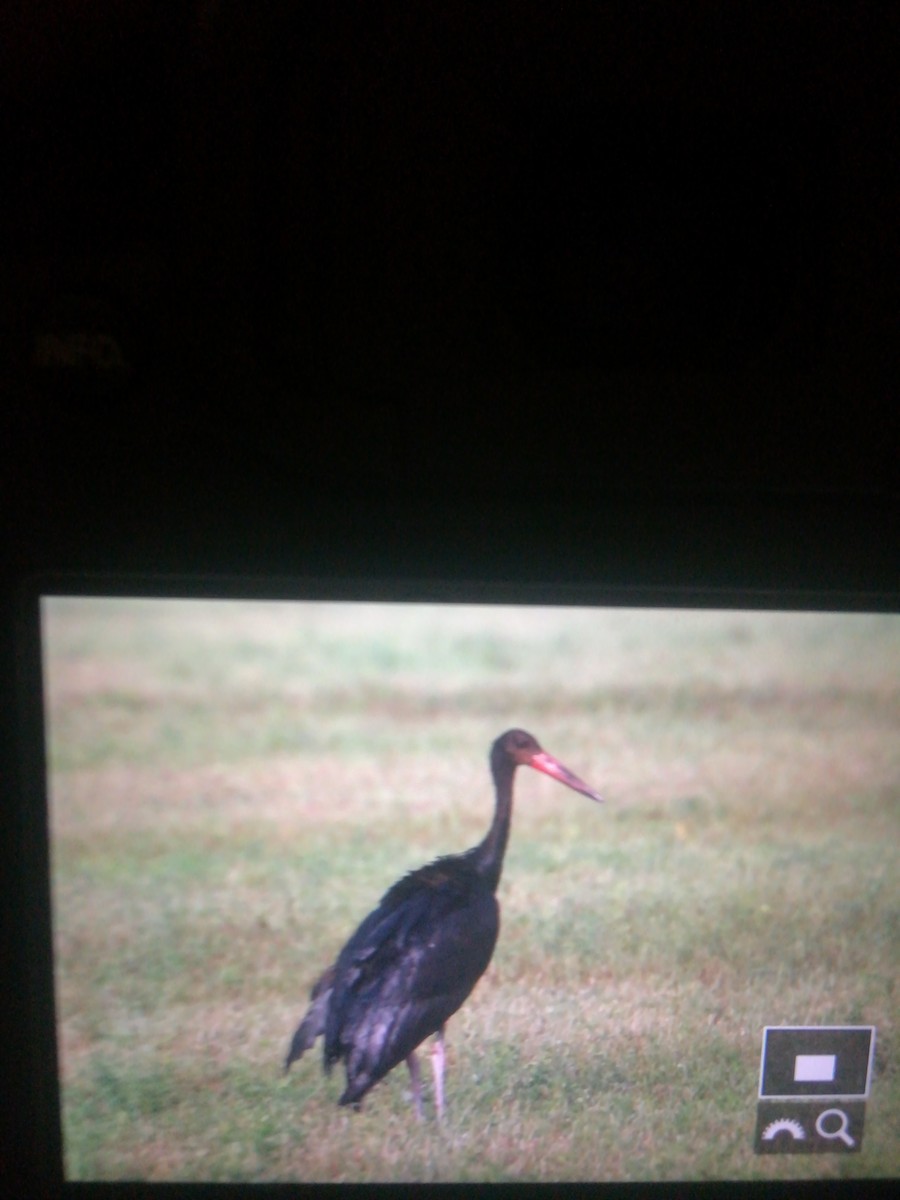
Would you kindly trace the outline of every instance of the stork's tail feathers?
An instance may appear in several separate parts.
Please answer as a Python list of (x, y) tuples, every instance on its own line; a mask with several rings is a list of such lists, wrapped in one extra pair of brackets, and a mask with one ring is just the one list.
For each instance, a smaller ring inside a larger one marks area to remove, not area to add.
[(331, 997), (334, 972), (334, 965), (327, 969), (314, 986), (311, 993), (311, 1003), (307, 1012), (294, 1034), (284, 1064), (285, 1073), (289, 1070), (293, 1062), (299, 1060), (306, 1051), (311, 1048), (318, 1037), (324, 1034), (328, 1005)]

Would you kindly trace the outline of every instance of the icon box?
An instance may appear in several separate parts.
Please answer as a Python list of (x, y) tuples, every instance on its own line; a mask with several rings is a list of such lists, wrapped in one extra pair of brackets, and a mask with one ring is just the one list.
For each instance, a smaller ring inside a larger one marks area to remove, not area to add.
[(875, 1043), (875, 1026), (811, 1026), (807, 1027), (768, 1027), (764, 1028), (760, 1075), (759, 1100), (819, 1099), (840, 1100), (865, 1100), (869, 1094)]
[(759, 1100), (757, 1111), (757, 1119), (753, 1149), (758, 1154), (792, 1154), (859, 1153), (862, 1148), (866, 1105), (864, 1100), (837, 1102), (830, 1100), (811, 1100), (807, 1098), (790, 1101)]

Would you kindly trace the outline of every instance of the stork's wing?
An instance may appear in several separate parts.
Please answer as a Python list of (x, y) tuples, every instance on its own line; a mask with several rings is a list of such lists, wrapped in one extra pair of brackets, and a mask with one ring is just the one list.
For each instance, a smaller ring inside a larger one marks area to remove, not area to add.
[(339, 956), (325, 1022), (325, 1067), (346, 1058), (349, 1084), (342, 1102), (353, 1102), (444, 1023), (464, 1002), (491, 959), (499, 927), (498, 907), (493, 893), (478, 877), (457, 867), (453, 872), (440, 871), (438, 862), (407, 877), (387, 893), (379, 907), (363, 922)]

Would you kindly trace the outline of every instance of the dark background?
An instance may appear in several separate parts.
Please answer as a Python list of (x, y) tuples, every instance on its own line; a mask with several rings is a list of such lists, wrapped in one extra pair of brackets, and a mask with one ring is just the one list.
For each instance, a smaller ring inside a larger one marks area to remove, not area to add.
[[(0, 43), (5, 183), (1, 202), (4, 431), (17, 563), (293, 568), (368, 552), (377, 567), (387, 540), (410, 570), (433, 566), (432, 535), (456, 558), (501, 559), (575, 572), (582, 554), (617, 557), (616, 544), (632, 542), (645, 573), (659, 552), (679, 562), (693, 540), (761, 537), (791, 532), (770, 572), (775, 583), (794, 552), (853, 559), (865, 583), (860, 539), (883, 542), (885, 510), (896, 499), (899, 180), (897, 15), (891, 6), (856, 5), (582, 5), (258, 5), (230, 0), (179, 4), (20, 2)], [(705, 566), (727, 580), (734, 565), (716, 547)], [(360, 517), (378, 536), (360, 537)]]
[[(0, 359), (4, 573), (10, 584), (38, 570), (435, 577), (757, 590), (896, 594), (898, 251), (898, 14), (888, 5), (427, 4), (299, 6), (291, 3), (26, 0), (4, 6), (0, 54), (0, 145), (6, 181), (0, 194)], [(23, 986), (4, 989), (12, 1021), (7, 1079), (14, 1169), (33, 1179), (41, 1118)], [(14, 807), (9, 829), (14, 969), (27, 978), (26, 878), (15, 848), (23, 820)], [(5, 620), (4, 657), (12, 679), (15, 649)], [(9, 725), (4, 747), (15, 770), (15, 732)]]

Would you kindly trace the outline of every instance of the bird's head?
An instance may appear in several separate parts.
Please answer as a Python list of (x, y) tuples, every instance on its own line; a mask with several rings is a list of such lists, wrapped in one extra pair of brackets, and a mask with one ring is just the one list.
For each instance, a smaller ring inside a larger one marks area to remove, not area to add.
[(602, 797), (565, 766), (542, 748), (532, 734), (522, 730), (514, 729), (506, 732), (494, 742), (491, 753), (492, 765), (511, 767), (525, 765), (542, 772), (595, 801), (602, 802)]

